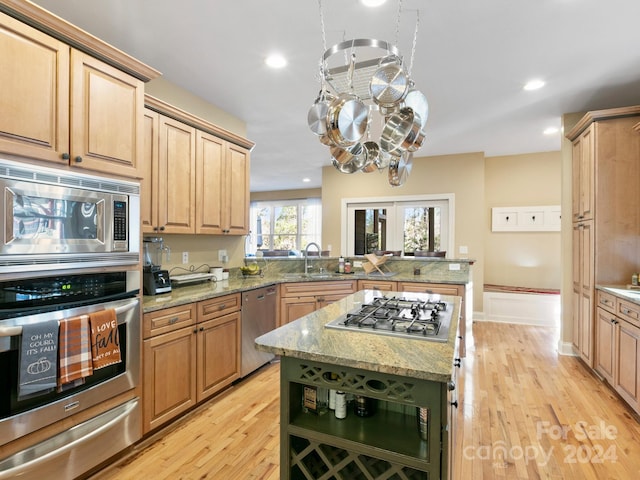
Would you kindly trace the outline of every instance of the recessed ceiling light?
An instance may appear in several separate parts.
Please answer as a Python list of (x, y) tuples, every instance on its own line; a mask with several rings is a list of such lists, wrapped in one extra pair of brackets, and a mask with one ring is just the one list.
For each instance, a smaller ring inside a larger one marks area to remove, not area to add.
[(306, 177), (301, 180), (305, 183), (309, 183), (311, 180), (310, 178)]
[(550, 135), (555, 134), (559, 132), (559, 129), (556, 127), (548, 127), (542, 132), (546, 135)]
[(545, 82), (539, 79), (533, 79), (535, 80), (531, 80), (525, 84), (523, 88), (528, 91), (535, 90), (542, 88), (545, 84)]
[(269, 67), (279, 69), (277, 68), (282, 68), (286, 66), (287, 65), (287, 61), (282, 55), (278, 54), (273, 54), (268, 56), (265, 60), (265, 62)]
[(385, 0), (361, 0), (361, 3), (366, 6), (369, 7), (377, 7), (385, 3), (387, 1)]

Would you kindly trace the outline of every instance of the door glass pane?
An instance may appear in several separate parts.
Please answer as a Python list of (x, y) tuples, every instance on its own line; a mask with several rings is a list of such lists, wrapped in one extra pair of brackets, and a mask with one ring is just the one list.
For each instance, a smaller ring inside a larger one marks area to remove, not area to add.
[(412, 255), (417, 250), (439, 251), (442, 245), (441, 218), (441, 207), (403, 207), (403, 228), (404, 234), (403, 245), (404, 255)]
[(386, 250), (387, 230), (386, 232), (387, 222), (387, 214), (386, 209), (377, 209), (372, 208), (368, 209), (354, 209), (354, 255), (362, 255), (373, 252), (376, 250)]

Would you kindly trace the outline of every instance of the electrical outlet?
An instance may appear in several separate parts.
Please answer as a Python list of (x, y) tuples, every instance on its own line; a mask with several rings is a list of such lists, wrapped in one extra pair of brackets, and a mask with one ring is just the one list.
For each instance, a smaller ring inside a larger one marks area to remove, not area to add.
[(226, 262), (228, 259), (227, 255), (227, 251), (226, 249), (222, 249), (218, 251), (218, 261), (222, 262)]
[(186, 252), (182, 252), (182, 264), (188, 264), (189, 262), (189, 253), (185, 251)]
[(361, 268), (362, 266), (362, 261), (357, 260), (356, 259), (353, 263), (354, 268)]
[(460, 246), (459, 249), (459, 253), (462, 254), (468, 254), (468, 247), (466, 246)]

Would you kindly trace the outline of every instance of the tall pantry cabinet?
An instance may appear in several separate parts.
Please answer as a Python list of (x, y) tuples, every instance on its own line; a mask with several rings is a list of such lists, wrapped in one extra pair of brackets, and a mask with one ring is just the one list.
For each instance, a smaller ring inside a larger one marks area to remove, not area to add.
[(633, 129), (640, 117), (640, 106), (628, 107), (588, 112), (566, 136), (573, 142), (572, 161), (573, 289), (573, 331), (572, 342), (576, 351), (587, 365), (593, 367), (596, 338), (594, 304), (596, 284), (629, 284), (633, 272), (640, 269), (640, 134)]

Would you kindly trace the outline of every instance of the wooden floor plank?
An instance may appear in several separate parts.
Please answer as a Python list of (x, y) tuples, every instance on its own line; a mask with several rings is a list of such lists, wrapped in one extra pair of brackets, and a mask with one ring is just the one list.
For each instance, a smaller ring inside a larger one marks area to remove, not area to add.
[[(455, 470), (455, 480), (541, 479), (558, 480), (626, 480), (640, 477), (640, 419), (619, 397), (578, 359), (557, 354), (558, 331), (547, 327), (523, 326), (476, 321), (470, 329), (467, 355), (460, 370), (458, 385), (460, 393)], [(123, 480), (149, 478), (156, 480), (229, 479), (275, 480), (279, 478), (279, 364), (275, 361), (195, 410), (163, 432), (155, 441), (144, 441), (126, 457), (93, 476), (91, 480)]]

